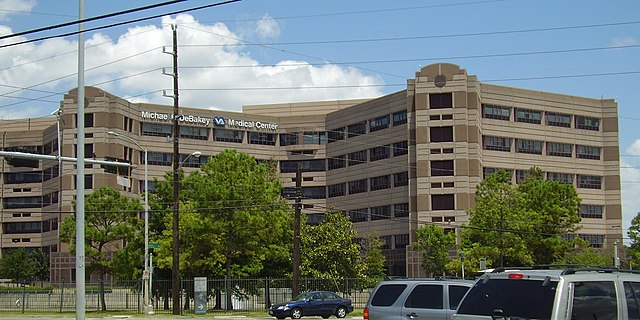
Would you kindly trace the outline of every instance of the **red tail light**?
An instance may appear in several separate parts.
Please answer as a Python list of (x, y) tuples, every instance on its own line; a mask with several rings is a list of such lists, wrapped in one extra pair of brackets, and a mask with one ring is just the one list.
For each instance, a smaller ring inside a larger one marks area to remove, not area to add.
[(364, 320), (368, 320), (369, 318), (369, 314), (368, 309), (366, 306), (363, 311), (363, 318)]
[(508, 275), (508, 278), (511, 279), (523, 279), (523, 274), (512, 273)]

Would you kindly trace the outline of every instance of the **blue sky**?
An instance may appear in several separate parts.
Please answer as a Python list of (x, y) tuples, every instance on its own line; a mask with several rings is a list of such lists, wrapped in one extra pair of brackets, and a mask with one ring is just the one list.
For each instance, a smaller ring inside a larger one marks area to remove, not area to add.
[[(373, 97), (401, 90), (420, 67), (437, 62), (456, 63), (483, 82), (595, 98), (614, 98), (619, 105), (620, 148), (625, 228), (640, 209), (640, 126), (640, 15), (640, 1), (626, 0), (604, 2), (595, 0), (541, 1), (509, 0), (500, 1), (352, 0), (295, 1), (291, 0), (245, 0), (179, 15), (173, 15), (86, 34), (86, 82), (133, 101), (172, 104), (171, 100), (162, 96), (161, 89), (171, 89), (171, 78), (161, 75), (161, 68), (171, 66), (171, 56), (162, 53), (161, 47), (171, 45), (170, 23), (178, 23), (181, 104), (187, 106), (238, 111), (246, 104)], [(17, 118), (46, 116), (56, 109), (63, 93), (75, 86), (77, 35), (0, 49), (0, 118)], [(78, 0), (0, 0), (0, 34), (19, 32), (75, 20), (78, 15)], [(91, 17), (161, 2), (157, 1), (111, 1), (85, 0), (85, 17)], [(191, 0), (186, 2), (88, 24), (87, 28), (216, 3), (212, 1)], [(78, 30), (76, 26), (25, 36), (21, 40)], [(0, 46), (14, 42), (16, 38), (0, 40)]]

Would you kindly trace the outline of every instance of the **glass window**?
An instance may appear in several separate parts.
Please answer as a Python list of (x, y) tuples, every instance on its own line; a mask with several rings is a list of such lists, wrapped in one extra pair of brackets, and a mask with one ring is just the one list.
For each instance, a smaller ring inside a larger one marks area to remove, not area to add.
[(444, 127), (430, 127), (430, 142), (453, 142), (453, 127), (451, 126), (448, 126)]
[(244, 137), (245, 131), (234, 130), (224, 129), (215, 129), (214, 131), (215, 141), (224, 142), (242, 143), (244, 139)]
[(373, 132), (385, 129), (389, 127), (390, 119), (389, 115), (385, 115), (380, 117), (379, 117), (369, 120), (369, 132)]
[(541, 124), (542, 111), (541, 113), (541, 111), (526, 109), (516, 108), (515, 113), (515, 121), (517, 122), (530, 123), (537, 124)]
[(568, 157), (572, 157), (572, 151), (573, 147), (572, 144), (565, 143), (547, 142), (547, 149), (546, 151), (547, 155), (554, 156)]
[(389, 205), (383, 205), (385, 206), (381, 206), (371, 207), (370, 209), (371, 219), (372, 221), (377, 220), (389, 219), (391, 216), (391, 206)]
[(393, 126), (397, 126), (399, 125), (406, 124), (407, 122), (407, 111), (405, 110), (404, 110), (397, 112), (393, 113)]
[(366, 121), (362, 121), (357, 123), (349, 125), (347, 128), (348, 136), (348, 138), (357, 137), (355, 136), (361, 135), (366, 133)]
[(516, 139), (516, 153), (537, 154), (542, 154), (542, 141), (523, 139)]
[(626, 281), (624, 283), (625, 294), (627, 303), (627, 313), (628, 319), (640, 319), (640, 309), (639, 305), (640, 293), (640, 283), (636, 282)]
[(328, 134), (328, 143), (330, 143), (341, 140), (344, 140), (345, 134), (345, 129), (346, 128), (343, 127), (339, 128), (328, 131), (327, 136)]
[(393, 205), (394, 213), (394, 217), (408, 217), (409, 215), (409, 203), (399, 203)]
[(327, 190), (328, 196), (329, 198), (333, 197), (342, 196), (346, 195), (346, 184), (344, 183), (337, 183), (339, 184), (335, 184), (327, 186)]
[(600, 160), (600, 154), (601, 148), (599, 147), (592, 146), (576, 145), (576, 158), (586, 159), (599, 160)]
[(431, 195), (432, 204), (432, 210), (455, 210), (455, 198), (454, 194), (443, 194), (441, 195)]
[(404, 171), (406, 172), (394, 173), (394, 187), (407, 186), (409, 181), (408, 176), (408, 172)]
[(509, 173), (509, 176), (512, 177), (512, 171), (511, 169), (497, 168), (484, 167), (483, 170), (483, 178), (485, 178), (492, 174), (497, 172), (500, 170), (504, 170)]
[(614, 281), (585, 281), (572, 283), (569, 285), (574, 289), (569, 291), (573, 293), (572, 302), (572, 306), (570, 311), (571, 319), (618, 319), (617, 308), (617, 300)]
[(384, 175), (382, 176), (381, 176), (370, 178), (370, 185), (371, 191), (372, 191), (391, 188), (391, 186), (390, 175)]
[(20, 197), (4, 198), (4, 208), (7, 209), (30, 208), (41, 208), (43, 199), (42, 196), (32, 196), (30, 197)]
[(430, 162), (431, 172), (431, 176), (454, 176), (454, 161), (452, 160), (433, 160), (431, 161)]
[(397, 249), (404, 249), (409, 243), (409, 235), (407, 234), (401, 234), (397, 235), (394, 235), (394, 248)]
[(510, 119), (510, 108), (505, 106), (501, 106), (489, 104), (482, 104), (482, 114), (483, 118), (502, 120), (509, 121)]
[(375, 293), (371, 300), (371, 305), (374, 306), (388, 307), (394, 304), (398, 298), (406, 288), (406, 284), (384, 284), (386, 285), (381, 285)]
[(363, 150), (355, 152), (354, 152), (347, 155), (348, 161), (348, 166), (352, 166), (367, 162), (367, 150)]
[(250, 132), (249, 135), (249, 139), (248, 143), (251, 144), (266, 145), (275, 146), (276, 144), (276, 134), (263, 132)]
[[(434, 285), (421, 284), (414, 287), (413, 291), (409, 295), (405, 301), (404, 307), (408, 308), (431, 309), (444, 309), (444, 302), (443, 285), (436, 284)], [(428, 299), (424, 297), (429, 297)]]
[(453, 107), (452, 98), (452, 93), (431, 93), (433, 94), (429, 94), (429, 109), (436, 109), (451, 108)]
[(297, 167), (300, 163), (302, 167), (302, 172), (322, 172), (326, 171), (326, 161), (323, 159), (315, 159), (311, 160), (286, 160), (280, 161), (280, 173), (290, 173), (297, 172)]
[(302, 197), (305, 199), (324, 199), (327, 197), (326, 194), (327, 192), (325, 187), (323, 186), (315, 186), (311, 187), (302, 187), (301, 191), (302, 193)]
[(529, 170), (516, 170), (516, 183), (520, 183), (522, 181), (527, 179), (529, 175)]
[(368, 208), (361, 208), (363, 209), (358, 209), (350, 210), (349, 213), (350, 218), (352, 222), (364, 222), (368, 221)]
[(368, 191), (368, 182), (367, 184), (368, 179), (359, 179), (361, 180), (351, 181), (348, 182), (348, 186), (349, 194), (354, 194), (366, 192)]
[(43, 173), (40, 171), (35, 171), (31, 172), (20, 172), (16, 173), (6, 172), (3, 175), (5, 184), (9, 184), (32, 183), (38, 183), (43, 181)]
[(571, 127), (571, 115), (558, 113), (548, 112), (545, 113), (546, 120), (546, 124), (550, 126), (564, 127), (569, 128)]
[(581, 174), (577, 175), (577, 188), (596, 189), (601, 189), (602, 180), (602, 176), (584, 175), (579, 175)]
[(327, 139), (326, 132), (322, 131), (324, 132), (305, 132), (303, 133), (304, 137), (303, 138), (304, 144), (318, 144), (322, 145), (327, 143)]
[(511, 138), (504, 137), (490, 136), (484, 136), (483, 139), (484, 144), (484, 148), (485, 150), (489, 150), (509, 152), (510, 150), (511, 142)]
[(375, 161), (383, 159), (386, 159), (390, 157), (390, 146), (388, 145), (384, 145), (386, 146), (382, 146), (371, 148), (369, 151), (370, 155), (369, 156), (370, 161)]
[(200, 140), (208, 140), (209, 138), (209, 128), (203, 127), (184, 126), (180, 126), (180, 137), (182, 138)]
[(153, 123), (142, 123), (142, 135), (147, 136), (155, 136), (168, 137), (172, 135), (172, 129), (173, 131), (172, 125), (167, 124)]
[(8, 234), (33, 233), (41, 233), (42, 229), (41, 222), (7, 222), (3, 224), (3, 233)]
[(574, 176), (573, 174), (565, 173), (552, 172), (548, 172), (547, 174), (547, 178), (548, 180), (557, 181), (561, 183), (568, 184), (573, 184)]
[(580, 204), (580, 216), (583, 218), (587, 218), (602, 219), (603, 217), (603, 206), (601, 205), (589, 204)]
[(346, 162), (345, 155), (338, 155), (340, 156), (333, 157), (328, 159), (328, 170), (332, 170), (336, 169), (343, 168), (346, 166)]
[(406, 140), (404, 141), (393, 143), (393, 153), (394, 157), (403, 155), (408, 154), (408, 143)]
[(581, 116), (576, 115), (575, 118), (575, 125), (577, 129), (582, 129), (586, 130), (599, 131), (600, 119), (591, 117)]
[(299, 143), (299, 134), (297, 133), (283, 133), (282, 135), (281, 133), (279, 137), (280, 141), (280, 146), (298, 145)]
[(449, 285), (448, 290), (449, 288), (449, 309), (452, 310), (458, 309), (457, 308), (462, 299), (466, 293), (470, 288), (466, 286), (453, 285)]

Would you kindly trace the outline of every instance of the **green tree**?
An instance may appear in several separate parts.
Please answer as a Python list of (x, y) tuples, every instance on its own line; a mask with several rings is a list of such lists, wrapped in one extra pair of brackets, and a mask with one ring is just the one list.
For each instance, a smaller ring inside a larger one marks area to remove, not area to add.
[[(142, 245), (141, 241), (143, 229), (143, 221), (139, 218), (139, 214), (143, 209), (139, 199), (131, 198), (123, 195), (112, 187), (102, 186), (85, 197), (85, 242), (86, 270), (90, 274), (94, 272), (98, 274), (100, 280), (104, 281), (105, 274), (111, 274), (115, 276), (140, 274), (142, 269)], [(75, 215), (64, 218), (60, 232), (62, 240), (71, 245), (71, 252), (75, 252), (76, 219)], [(102, 310), (106, 311), (104, 295), (102, 295)], [(77, 203), (73, 201), (74, 209)]]
[(17, 282), (26, 282), (38, 279), (43, 280), (48, 278), (49, 274), (49, 267), (47, 257), (42, 250), (38, 249), (32, 250), (28, 250), (24, 248), (17, 248), (7, 250), (0, 261), (0, 274), (3, 278), (7, 278)]
[(363, 239), (361, 243), (361, 260), (363, 264), (363, 274), (370, 283), (373, 284), (383, 279), (386, 274), (385, 269), (385, 257), (382, 252), (383, 241), (377, 236), (373, 234), (368, 234)]
[(348, 278), (359, 278), (363, 276), (364, 267), (360, 258), (360, 245), (354, 241), (357, 235), (348, 216), (339, 211), (329, 211), (325, 213), (325, 219), (317, 225), (302, 224), (301, 233), (301, 260), (300, 273), (304, 277), (328, 279), (334, 281), (333, 286), (337, 289), (341, 287), (337, 279)]
[(640, 212), (632, 219), (631, 224), (627, 233), (630, 239), (630, 244), (628, 249), (628, 253), (632, 261), (640, 261)]
[(421, 254), (421, 266), (425, 273), (431, 277), (435, 275), (445, 275), (445, 267), (449, 260), (448, 250), (452, 249), (455, 244), (455, 235), (452, 233), (445, 233), (443, 228), (432, 224), (426, 224), (419, 227), (416, 231), (416, 239), (411, 248)]
[(590, 247), (588, 242), (577, 237), (572, 243), (573, 244), (570, 248), (564, 252), (564, 256), (553, 262), (556, 264), (570, 264), (579, 265), (600, 266), (611, 265), (611, 257), (600, 249)]

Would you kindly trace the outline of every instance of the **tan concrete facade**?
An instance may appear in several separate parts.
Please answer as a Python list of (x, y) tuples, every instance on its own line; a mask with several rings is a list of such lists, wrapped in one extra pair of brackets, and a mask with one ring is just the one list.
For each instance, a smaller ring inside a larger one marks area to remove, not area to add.
[[(458, 66), (450, 64), (433, 64), (420, 69), (404, 90), (375, 99), (312, 102), (245, 106), (240, 113), (181, 107), (180, 152), (184, 157), (199, 150), (204, 156), (184, 165), (185, 171), (196, 170), (199, 163), (228, 148), (251, 154), (258, 160), (278, 160), (286, 195), (294, 190), (295, 164), (303, 163), (303, 205), (312, 222), (323, 212), (330, 209), (342, 210), (350, 216), (360, 237), (382, 236), (389, 275), (420, 276), (420, 258), (409, 249), (417, 228), (424, 223), (435, 223), (456, 234), (467, 221), (466, 211), (474, 205), (475, 187), (486, 175), (500, 168), (510, 170), (515, 183), (532, 166), (540, 167), (551, 179), (564, 179), (575, 186), (584, 203), (582, 227), (575, 236), (583, 237), (597, 247), (606, 247), (622, 237), (617, 108), (616, 102), (485, 84)], [(74, 258), (58, 237), (59, 223), (72, 212), (71, 202), (75, 195), (75, 164), (42, 160), (38, 168), (15, 167), (3, 160), (0, 248), (5, 249), (19, 247), (42, 248), (51, 254), (52, 281), (74, 280)], [(149, 152), (149, 179), (160, 178), (171, 169), (172, 144), (169, 140), (173, 106), (132, 103), (96, 88), (86, 88), (85, 149), (98, 160), (113, 157), (128, 160), (135, 165), (130, 174), (130, 187), (119, 185), (115, 175), (105, 173), (99, 165), (87, 165), (87, 190), (107, 184), (132, 197), (144, 192), (142, 151), (126, 138), (106, 135), (109, 130), (134, 139)], [(1, 120), (3, 149), (23, 148), (57, 156), (57, 122), (55, 116), (44, 119)], [(62, 156), (75, 157), (76, 90), (71, 90), (61, 102), (62, 115), (60, 125)], [(42, 176), (40, 182), (20, 173)]]

